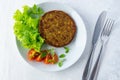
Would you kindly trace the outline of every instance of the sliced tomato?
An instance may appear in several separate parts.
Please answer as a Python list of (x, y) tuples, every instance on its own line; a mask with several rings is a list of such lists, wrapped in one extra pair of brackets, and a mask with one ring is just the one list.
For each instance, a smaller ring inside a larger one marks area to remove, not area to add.
[(44, 50), (43, 51), (42, 50), (40, 54), (36, 59), (36, 61), (39, 62), (43, 61), (45, 58), (47, 54), (47, 52), (48, 51)]
[(38, 62), (39, 62), (43, 61), (43, 57), (42, 59), (40, 54), (38, 57), (37, 56), (35, 60)]
[(52, 57), (50, 53), (48, 53), (45, 58), (44, 61), (45, 64), (50, 64), (51, 63), (50, 60), (52, 60)]
[(45, 64), (53, 64), (57, 63), (59, 59), (58, 58), (57, 54), (55, 53), (53, 57), (51, 54), (47, 54), (47, 55), (44, 61)]
[(47, 50), (44, 50), (39, 53), (37, 52), (33, 49), (31, 49), (28, 53), (28, 59), (31, 60), (36, 60), (38, 62), (44, 61), (45, 64), (53, 64), (57, 63), (59, 59), (57, 54), (55, 52), (53, 56), (50, 52), (49, 54)]
[(37, 52), (33, 49), (31, 49), (28, 53), (28, 59), (31, 60), (35, 60), (36, 57), (39, 56), (39, 53)]
[(59, 59), (58, 60), (58, 56), (55, 52), (54, 56), (52, 56), (52, 62), (51, 63), (53, 64), (57, 63)]

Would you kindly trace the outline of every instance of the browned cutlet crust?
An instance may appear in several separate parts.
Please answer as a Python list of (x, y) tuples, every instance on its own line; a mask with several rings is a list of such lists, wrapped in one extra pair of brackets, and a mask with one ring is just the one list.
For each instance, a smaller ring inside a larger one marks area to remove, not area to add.
[(41, 35), (45, 40), (46, 43), (53, 46), (58, 47), (62, 47), (70, 43), (74, 37), (76, 32), (76, 27), (75, 23), (71, 17), (66, 13), (62, 11), (57, 10), (53, 10), (53, 11), (48, 12), (43, 15), (40, 21), (39, 26), (39, 30)]

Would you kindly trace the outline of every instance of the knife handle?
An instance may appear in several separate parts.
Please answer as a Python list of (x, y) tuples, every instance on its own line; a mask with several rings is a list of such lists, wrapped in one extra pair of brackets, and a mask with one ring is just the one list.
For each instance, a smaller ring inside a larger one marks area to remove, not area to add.
[(88, 80), (90, 73), (91, 68), (92, 66), (94, 53), (95, 51), (96, 45), (93, 45), (91, 49), (91, 51), (88, 59), (83, 73), (82, 80)]
[(103, 59), (103, 55), (105, 54), (103, 54), (105, 50), (106, 44), (108, 42), (104, 42), (100, 44), (102, 45), (99, 46), (100, 49), (99, 54), (94, 66), (93, 67), (92, 71), (91, 72), (91, 76), (90, 74), (89, 80), (97, 80), (97, 79), (99, 72), (101, 63)]

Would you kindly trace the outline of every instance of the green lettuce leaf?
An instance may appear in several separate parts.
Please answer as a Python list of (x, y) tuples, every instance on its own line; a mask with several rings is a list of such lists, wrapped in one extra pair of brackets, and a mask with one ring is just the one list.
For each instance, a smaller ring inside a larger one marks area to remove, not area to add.
[(14, 13), (13, 17), (15, 21), (14, 26), (13, 30), (14, 28), (14, 33), (17, 38), (21, 43), (24, 48), (32, 49), (32, 48), (36, 50), (38, 52), (39, 52), (41, 48), (44, 43), (44, 39), (40, 36), (40, 34), (38, 30), (38, 26), (40, 19), (44, 12), (41, 8), (36, 5), (35, 5), (32, 7), (30, 7), (26, 5), (27, 6), (23, 6), (23, 12), (19, 10), (16, 10), (15, 15)]

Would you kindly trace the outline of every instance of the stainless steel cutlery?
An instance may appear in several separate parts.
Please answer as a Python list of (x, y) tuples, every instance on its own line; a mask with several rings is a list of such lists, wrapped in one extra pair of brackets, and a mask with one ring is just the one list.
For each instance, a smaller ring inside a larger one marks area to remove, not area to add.
[(100, 68), (100, 64), (102, 60), (103, 56), (103, 53), (107, 42), (110, 36), (111, 31), (114, 23), (114, 20), (113, 20), (109, 18), (108, 18), (105, 23), (104, 27), (101, 33), (100, 38), (101, 46), (99, 54), (96, 62), (93, 68), (92, 72), (90, 76), (90, 79), (88, 80), (97, 80), (98, 73)]
[(98, 19), (95, 27), (92, 41), (91, 52), (87, 61), (87, 63), (84, 70), (82, 78), (82, 80), (88, 80), (89, 74), (90, 76), (90, 71), (92, 64), (94, 52), (97, 40), (98, 40), (99, 36), (100, 33), (104, 23), (106, 15), (107, 14), (106, 11), (103, 11), (100, 15)]
[[(106, 18), (106, 16), (107, 12), (103, 11), (100, 15), (97, 21), (95, 28), (93, 37), (92, 42), (92, 47), (91, 52), (89, 56), (88, 60), (83, 73), (82, 80), (97, 80), (98, 73), (100, 68), (100, 65), (102, 60), (103, 54), (105, 47), (106, 44), (108, 40), (113, 26), (114, 22), (115, 21), (109, 18)], [(100, 41), (101, 46), (100, 47), (99, 45), (100, 49), (97, 59), (95, 63), (95, 64), (94, 66), (93, 64), (93, 60), (95, 52), (97, 41)], [(92, 65), (93, 65), (93, 69), (92, 70)]]

